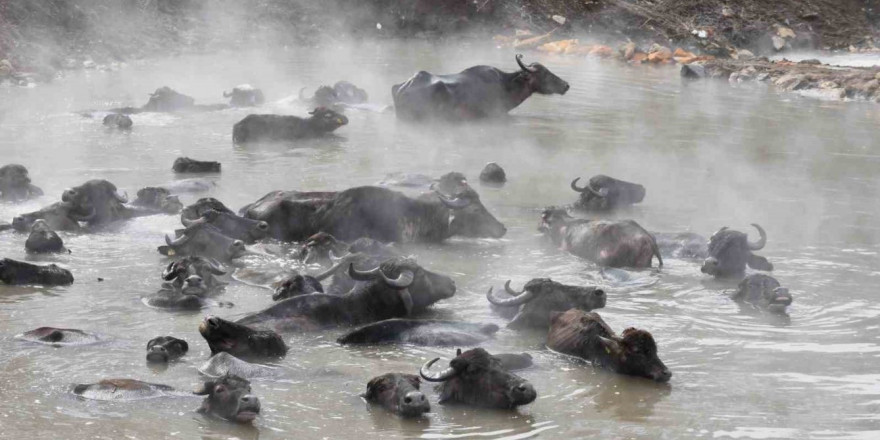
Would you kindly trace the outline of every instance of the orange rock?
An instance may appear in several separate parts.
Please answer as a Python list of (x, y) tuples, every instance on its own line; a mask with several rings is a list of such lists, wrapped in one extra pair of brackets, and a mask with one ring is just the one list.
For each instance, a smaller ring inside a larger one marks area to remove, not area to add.
[(577, 39), (571, 39), (567, 40), (560, 40), (547, 43), (540, 46), (537, 49), (544, 52), (553, 53), (564, 53), (571, 48), (576, 47), (579, 43)]
[(591, 56), (595, 56), (601, 58), (608, 58), (614, 56), (614, 51), (611, 47), (603, 45), (593, 45), (588, 54)]
[(631, 60), (637, 51), (636, 45), (632, 42), (628, 42), (620, 48), (620, 52), (624, 60)]
[(542, 35), (521, 40), (517, 39), (514, 44), (514, 48), (519, 49), (530, 49), (535, 48), (550, 39), (550, 38), (556, 29), (555, 29), (543, 35)]
[(672, 51), (665, 47), (661, 47), (648, 54), (647, 61), (653, 63), (672, 63)]
[(642, 52), (637, 52), (631, 57), (630, 62), (631, 62), (636, 64), (645, 62), (647, 60), (648, 56), (648, 55)]

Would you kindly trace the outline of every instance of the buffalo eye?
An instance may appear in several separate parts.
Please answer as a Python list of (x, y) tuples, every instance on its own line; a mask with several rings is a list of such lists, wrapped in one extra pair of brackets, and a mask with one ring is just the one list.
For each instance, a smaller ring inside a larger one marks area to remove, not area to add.
[(216, 387), (215, 385), (214, 392), (216, 394), (222, 394), (226, 393), (227, 390), (225, 386), (221, 385), (217, 385)]

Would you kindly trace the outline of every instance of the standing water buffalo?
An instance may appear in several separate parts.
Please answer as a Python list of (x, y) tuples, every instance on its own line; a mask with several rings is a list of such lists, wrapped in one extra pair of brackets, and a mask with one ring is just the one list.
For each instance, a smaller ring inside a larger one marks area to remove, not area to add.
[(645, 189), (642, 185), (616, 179), (603, 175), (592, 176), (587, 185), (581, 188), (577, 186), (578, 177), (571, 182), (571, 188), (580, 194), (578, 201), (574, 203), (574, 208), (586, 211), (608, 211), (642, 202), (645, 196)]
[(745, 272), (746, 265), (756, 270), (773, 271), (773, 266), (765, 257), (754, 255), (752, 251), (761, 250), (766, 245), (767, 237), (765, 231), (758, 224), (751, 224), (759, 231), (760, 239), (756, 242), (749, 242), (747, 234), (724, 227), (710, 237), (708, 247), (709, 257), (705, 259), (700, 271), (718, 278), (729, 278), (742, 277)]
[(10, 285), (42, 285), (46, 286), (65, 285), (69, 285), (73, 283), (74, 279), (71, 272), (54, 264), (42, 266), (13, 260), (6, 258), (0, 259), (0, 282)]
[(772, 313), (786, 314), (786, 308), (792, 303), (793, 299), (787, 288), (781, 287), (780, 283), (774, 278), (763, 274), (751, 274), (741, 281), (731, 298), (738, 302), (750, 304), (757, 308), (766, 310)]
[(25, 247), (28, 252), (35, 253), (42, 253), (63, 252), (66, 250), (60, 237), (57, 233), (50, 228), (45, 220), (36, 220), (33, 224), (30, 234), (25, 243)]
[(260, 89), (254, 87), (249, 84), (242, 84), (233, 88), (231, 92), (224, 92), (223, 96), (230, 99), (229, 105), (232, 107), (252, 107), (262, 105), (265, 101), (264, 95)]
[(545, 94), (565, 94), (569, 88), (569, 84), (555, 75), (539, 63), (533, 63), (527, 66), (522, 62), (522, 55), (516, 55), (516, 61), (520, 67), (519, 71), (507, 73), (491, 66), (475, 66), (456, 74), (436, 75), (421, 70), (408, 80), (392, 87), (392, 95), (397, 117), (401, 119), (418, 120), (437, 118), (455, 121), (503, 116), (519, 105), (534, 93)]
[(424, 394), (420, 390), (420, 378), (414, 375), (399, 373), (389, 373), (370, 379), (367, 385), (367, 391), (362, 395), (368, 402), (380, 404), (388, 410), (403, 417), (418, 417), (430, 410), (430, 405)]
[(659, 268), (664, 264), (657, 245), (653, 236), (633, 220), (612, 221), (600, 220), (574, 219), (563, 210), (547, 208), (542, 214), (542, 220), (539, 230), (549, 236), (554, 244), (564, 250), (602, 266), (642, 268), (651, 267), (653, 256), (657, 256)]
[(211, 161), (200, 161), (185, 157), (178, 157), (174, 162), (171, 169), (176, 173), (217, 173), (221, 171), (221, 165), (219, 162)]
[(272, 331), (264, 330), (256, 330), (241, 324), (231, 322), (217, 317), (210, 316), (205, 318), (199, 327), (199, 331), (208, 344), (212, 355), (222, 352), (226, 352), (240, 358), (267, 357), (278, 357), (283, 356), (287, 353), (288, 349), (281, 336)]
[(606, 296), (603, 290), (593, 287), (570, 286), (555, 282), (548, 278), (537, 278), (529, 281), (524, 287), (522, 292), (516, 292), (510, 288), (510, 279), (505, 284), (505, 289), (512, 297), (504, 299), (495, 298), (490, 287), (486, 297), (492, 305), (509, 308), (515, 307), (519, 310), (508, 325), (512, 329), (535, 328), (549, 328), (551, 315), (555, 312), (563, 312), (573, 308), (588, 311), (604, 307), (606, 302)]
[(11, 202), (16, 202), (25, 201), (43, 195), (43, 191), (39, 188), (31, 184), (31, 180), (28, 175), (28, 171), (24, 166), (16, 164), (11, 164), (0, 167), (0, 201)]
[(430, 368), (439, 358), (427, 362), (420, 370), (421, 377), (430, 382), (440, 382), (436, 390), (440, 393), (439, 404), (456, 403), (475, 406), (504, 409), (510, 409), (533, 402), (537, 396), (535, 389), (528, 381), (508, 371), (503, 365), (502, 361), (481, 348), (475, 348), (459, 354), (449, 362), (450, 367), (440, 373), (431, 373)]
[(342, 114), (324, 107), (318, 107), (308, 114), (312, 116), (306, 119), (294, 116), (263, 114), (251, 114), (235, 124), (233, 128), (233, 143), (239, 143), (266, 141), (279, 141), (318, 137), (331, 132), (343, 126), (348, 124), (348, 118)]
[(173, 240), (167, 235), (165, 236), (166, 246), (160, 246), (158, 249), (161, 254), (168, 256), (182, 256), (191, 255), (207, 257), (223, 261), (229, 261), (245, 254), (246, 249), (243, 241), (233, 239), (223, 234), (220, 230), (202, 220), (193, 222), (182, 231), (179, 237)]
[(573, 309), (562, 313), (555, 313), (551, 320), (551, 326), (547, 338), (547, 347), (558, 352), (579, 357), (589, 361), (596, 367), (607, 369), (620, 374), (644, 377), (660, 382), (667, 382), (672, 375), (657, 355), (657, 347), (652, 335), (647, 331), (628, 327), (620, 336), (616, 335), (597, 313)]
[(202, 387), (194, 391), (194, 394), (206, 396), (199, 411), (200, 413), (212, 415), (223, 419), (240, 423), (250, 423), (260, 414), (261, 406), (258, 397), (251, 394), (250, 382), (238, 376), (228, 374), (217, 379), (213, 379), (205, 382)]

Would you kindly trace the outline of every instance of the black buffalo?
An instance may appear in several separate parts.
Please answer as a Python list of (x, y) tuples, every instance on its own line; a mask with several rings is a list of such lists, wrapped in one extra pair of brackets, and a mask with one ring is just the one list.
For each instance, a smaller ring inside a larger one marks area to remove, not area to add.
[(124, 204), (128, 203), (128, 197), (119, 194), (115, 185), (107, 180), (96, 179), (88, 181), (81, 185), (65, 190), (62, 195), (62, 202), (70, 204), (71, 210), (79, 215), (81, 220), (91, 226), (98, 226), (117, 221), (129, 219), (140, 215), (149, 214), (134, 210)]
[(146, 360), (151, 363), (165, 363), (179, 358), (186, 354), (189, 348), (188, 343), (184, 340), (169, 336), (161, 336), (151, 339), (148, 343), (146, 349), (147, 351)]
[(348, 105), (365, 104), (368, 100), (368, 95), (366, 91), (347, 81), (340, 81), (331, 86), (322, 86), (317, 89), (311, 99), (304, 94), (305, 88), (301, 89), (299, 93), (300, 100), (307, 102), (315, 106), (332, 108), (339, 107), (344, 107)]
[(420, 390), (420, 378), (415, 375), (399, 373), (388, 373), (371, 379), (368, 383), (366, 392), (362, 396), (369, 402), (379, 404), (388, 410), (403, 417), (418, 417), (430, 410), (430, 405), (424, 394)]
[(522, 55), (517, 55), (516, 60), (520, 67), (519, 71), (507, 73), (491, 66), (475, 66), (456, 74), (436, 75), (421, 70), (408, 80), (392, 87), (392, 95), (397, 117), (402, 119), (417, 120), (436, 118), (456, 121), (503, 116), (519, 105), (534, 93), (545, 94), (565, 94), (569, 88), (569, 84), (555, 75), (539, 63), (533, 63), (527, 66), (522, 62)]
[(239, 216), (215, 199), (211, 198), (204, 198), (199, 200), (194, 204), (185, 208), (181, 214), (181, 221), (186, 228), (199, 223), (206, 223), (216, 228), (225, 235), (231, 238), (243, 241), (244, 243), (251, 244), (267, 236), (269, 232), (269, 227), (268, 223)]
[(785, 314), (787, 307), (794, 301), (787, 288), (781, 287), (780, 283), (774, 278), (763, 274), (751, 274), (741, 281), (738, 286), (732, 297), (737, 302), (750, 304), (759, 309), (766, 310), (773, 313)]
[(71, 272), (56, 265), (52, 264), (42, 266), (18, 261), (6, 258), (0, 259), (0, 282), (10, 285), (42, 285), (46, 286), (65, 285), (69, 285), (73, 283), (74, 279)]
[(160, 246), (158, 249), (161, 254), (168, 256), (185, 256), (190, 255), (207, 257), (223, 261), (229, 261), (245, 254), (246, 250), (244, 242), (226, 236), (220, 230), (203, 220), (193, 222), (182, 231), (179, 237), (173, 240), (167, 235), (165, 236), (166, 246)]
[(429, 193), (414, 199), (396, 191), (381, 187), (363, 186), (348, 189), (337, 193), (329, 192), (315, 192), (309, 193), (276, 191), (268, 194), (256, 202), (242, 209), (243, 216), (268, 222), (272, 238), (288, 241), (301, 241), (321, 231), (326, 232), (341, 240), (348, 241), (366, 237), (385, 242), (438, 242), (453, 236), (501, 238), (506, 232), (506, 228), (485, 208), (476, 192), (469, 188), (453, 198), (440, 192)]
[(59, 347), (66, 346), (76, 346), (89, 345), (101, 342), (102, 338), (95, 334), (78, 329), (71, 329), (51, 327), (39, 327), (16, 336), (17, 338), (31, 342)]
[(26, 251), (32, 253), (44, 253), (63, 252), (67, 250), (64, 246), (63, 242), (59, 235), (49, 227), (48, 223), (44, 220), (36, 220), (33, 224), (30, 234), (25, 243)]
[(592, 176), (585, 187), (578, 187), (577, 183), (580, 178), (573, 179), (571, 189), (581, 194), (574, 204), (575, 209), (587, 211), (608, 211), (638, 203), (644, 199), (646, 192), (644, 186), (603, 175)]
[(521, 292), (517, 292), (510, 288), (510, 279), (505, 284), (505, 289), (512, 297), (500, 299), (494, 296), (490, 287), (486, 297), (492, 305), (508, 308), (514, 308), (518, 311), (508, 325), (511, 329), (540, 328), (549, 328), (551, 315), (555, 312), (562, 312), (573, 308), (588, 311), (604, 307), (606, 303), (606, 296), (603, 290), (596, 287), (587, 287), (566, 285), (553, 281), (548, 278), (535, 278), (526, 283)]
[(482, 169), (479, 178), (481, 183), (492, 185), (503, 185), (507, 180), (506, 174), (503, 168), (495, 162), (490, 162)]
[(338, 338), (337, 342), (344, 345), (357, 344), (408, 344), (424, 346), (470, 346), (477, 345), (491, 338), (499, 329), (497, 325), (491, 324), (476, 324), (452, 321), (397, 319), (389, 319), (360, 327)]
[(193, 394), (206, 396), (198, 412), (222, 418), (223, 419), (240, 423), (250, 423), (260, 414), (261, 406), (259, 398), (252, 394), (250, 382), (240, 377), (230, 374), (207, 381), (198, 389)]
[(74, 386), (73, 393), (83, 398), (97, 400), (130, 400), (145, 399), (170, 395), (175, 391), (173, 387), (167, 385), (145, 382), (133, 379), (117, 378), (99, 380), (99, 382), (86, 384), (78, 384)]
[(229, 104), (232, 107), (252, 107), (262, 105), (265, 101), (263, 93), (260, 89), (254, 87), (248, 84), (243, 84), (233, 88), (231, 92), (224, 92), (223, 96), (230, 99)]
[(43, 195), (43, 191), (31, 183), (28, 171), (24, 166), (16, 164), (11, 164), (0, 167), (0, 201), (11, 202), (17, 202), (29, 200)]
[(127, 115), (119, 113), (110, 113), (103, 118), (102, 123), (105, 126), (112, 128), (116, 128), (125, 130), (129, 129), (133, 126), (133, 122), (131, 118)]
[(419, 371), (422, 378), (431, 382), (440, 382), (436, 389), (440, 394), (439, 404), (456, 403), (491, 408), (510, 409), (533, 402), (537, 396), (535, 389), (529, 382), (506, 369), (500, 359), (491, 355), (480, 347), (461, 353), (451, 360), (447, 369), (438, 373), (431, 373), (430, 368), (439, 358), (427, 362)]
[(396, 258), (384, 262), (373, 270), (359, 271), (350, 263), (347, 269), (351, 278), (359, 282), (345, 295), (318, 294), (302, 295), (280, 301), (260, 312), (244, 317), (236, 322), (247, 325), (273, 326), (278, 329), (304, 331), (346, 325), (360, 325), (392, 318), (408, 317), (414, 313), (423, 311), (436, 302), (454, 296), (456, 284), (448, 277), (428, 271), (411, 259)]
[(177, 195), (171, 195), (170, 191), (164, 188), (158, 187), (146, 187), (138, 190), (136, 199), (131, 204), (133, 209), (138, 210), (143, 210), (150, 214), (154, 213), (175, 214), (179, 213), (184, 208)]
[(553, 243), (571, 254), (584, 258), (602, 266), (642, 268), (650, 267), (654, 256), (658, 258), (658, 266), (662, 267), (663, 263), (658, 246), (653, 236), (633, 220), (610, 221), (606, 220), (573, 219), (562, 209), (546, 209), (542, 214), (542, 219), (539, 230), (549, 236)]
[(219, 173), (221, 170), (221, 165), (219, 162), (211, 161), (202, 161), (196, 160), (186, 157), (178, 157), (174, 162), (171, 169), (176, 173)]
[(647, 331), (628, 327), (620, 336), (616, 335), (597, 313), (573, 309), (562, 313), (556, 313), (551, 320), (551, 326), (547, 338), (547, 347), (558, 352), (579, 357), (589, 361), (596, 367), (607, 369), (620, 374), (643, 377), (660, 382), (667, 382), (673, 375), (658, 357), (656, 344), (652, 335)]
[(331, 275), (329, 274), (320, 274), (316, 276), (304, 275), (297, 273), (284, 278), (275, 288), (272, 297), (273, 301), (278, 301), (298, 296), (316, 293), (325, 293), (320, 281)]
[(359, 253), (378, 258), (385, 259), (398, 256), (397, 252), (388, 244), (369, 238), (363, 237), (348, 243), (338, 240), (332, 235), (325, 232), (320, 232), (307, 238), (296, 252), (296, 257), (306, 264), (325, 264), (346, 255)]
[(162, 274), (162, 278), (167, 283), (167, 287), (180, 290), (184, 293), (188, 294), (203, 295), (212, 290), (217, 289), (228, 284), (217, 278), (227, 273), (217, 261), (197, 256), (188, 256), (172, 262), (170, 262)]
[(212, 355), (221, 352), (226, 352), (239, 358), (272, 357), (284, 356), (288, 349), (281, 336), (270, 330), (256, 330), (244, 325), (228, 321), (217, 317), (210, 316), (205, 318), (199, 327), (199, 331), (208, 344)]
[(71, 203), (65, 202), (57, 202), (36, 211), (19, 215), (13, 218), (12, 227), (19, 232), (29, 232), (36, 220), (44, 220), (50, 228), (54, 230), (73, 231), (81, 231), (80, 221), (85, 221), (91, 218), (91, 213), (85, 215), (79, 212)]
[(305, 119), (295, 116), (264, 114), (251, 114), (235, 124), (233, 128), (233, 142), (240, 143), (266, 141), (279, 141), (318, 137), (330, 133), (343, 126), (348, 124), (348, 119), (345, 115), (324, 107), (318, 107), (309, 113), (310, 117)]
[(751, 224), (759, 231), (760, 239), (756, 242), (749, 242), (747, 234), (724, 227), (710, 237), (708, 248), (709, 257), (705, 259), (700, 271), (718, 278), (728, 278), (743, 277), (747, 265), (756, 270), (773, 271), (773, 265), (764, 257), (753, 254), (753, 251), (762, 250), (766, 244), (767, 238), (765, 231), (758, 224)]
[(708, 249), (708, 240), (703, 236), (695, 233), (687, 232), (670, 233), (658, 232), (651, 233), (655, 238), (662, 255), (674, 258), (697, 259), (704, 259), (709, 256)]

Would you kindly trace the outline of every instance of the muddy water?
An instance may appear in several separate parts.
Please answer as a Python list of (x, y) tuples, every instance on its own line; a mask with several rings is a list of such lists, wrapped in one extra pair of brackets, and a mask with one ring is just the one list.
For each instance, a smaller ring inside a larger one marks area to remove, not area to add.
[[(23, 163), (48, 195), (25, 205), (0, 205), (2, 220), (56, 201), (65, 187), (104, 177), (133, 195), (139, 187), (172, 182), (171, 163), (179, 155), (222, 161), (224, 170), (211, 194), (236, 209), (274, 189), (325, 190), (375, 183), (389, 172), (405, 171), (439, 175), (452, 169), (464, 172), (509, 233), (501, 240), (451, 240), (443, 244), (406, 246), (424, 266), (455, 278), (457, 296), (436, 306), (433, 317), (504, 324), (486, 304), (485, 291), (511, 278), (515, 287), (536, 276), (571, 283), (604, 285), (610, 296), (602, 315), (618, 331), (633, 325), (653, 332), (662, 358), (675, 374), (668, 385), (612, 375), (544, 350), (543, 334), (503, 330), (484, 347), (493, 352), (531, 352), (538, 365), (522, 373), (539, 391), (535, 403), (511, 412), (439, 406), (431, 390), (432, 412), (424, 421), (405, 421), (368, 406), (358, 395), (372, 376), (391, 371), (415, 372), (429, 358), (452, 355), (453, 349), (340, 347), (334, 341), (341, 331), (285, 335), (291, 352), (279, 363), (283, 377), (253, 382), (264, 412), (251, 428), (200, 417), (198, 398), (174, 397), (132, 402), (81, 401), (70, 394), (71, 384), (124, 376), (189, 389), (201, 382), (196, 369), (210, 354), (196, 327), (206, 313), (234, 318), (271, 304), (270, 291), (233, 282), (221, 297), (236, 307), (175, 314), (146, 307), (139, 298), (156, 291), (166, 259), (155, 252), (164, 235), (180, 225), (173, 215), (141, 218), (86, 235), (63, 235), (71, 255), (38, 258), (24, 255), (25, 235), (0, 234), (0, 256), (67, 265), (77, 280), (67, 288), (0, 287), (0, 438), (356, 438), (571, 438), (597, 435), (603, 438), (874, 438), (880, 435), (880, 377), (876, 368), (880, 351), (880, 306), (876, 300), (880, 247), (880, 143), (876, 135), (880, 107), (868, 104), (819, 102), (708, 81), (682, 84), (675, 69), (637, 69), (573, 58), (540, 59), (573, 86), (566, 96), (532, 97), (503, 122), (457, 126), (413, 126), (396, 121), (392, 113), (349, 112), (350, 123), (334, 137), (288, 145), (232, 146), (231, 126), (249, 111), (234, 110), (192, 115), (135, 115), (131, 133), (107, 132), (98, 121), (72, 114), (75, 110), (142, 104), (150, 91), (165, 84), (194, 96), (201, 103), (220, 102), (222, 89), (244, 82), (260, 85), (271, 102), (266, 111), (303, 115), (307, 108), (287, 97), (304, 87), (345, 78), (366, 87), (375, 103), (390, 104), (390, 85), (421, 69), (449, 73), (478, 63), (514, 68), (513, 54), (490, 47), (364, 44), (330, 50), (192, 56), (131, 65), (117, 72), (87, 71), (32, 89), (0, 89), (0, 163)], [(535, 231), (540, 207), (573, 202), (570, 179), (599, 173), (640, 182), (649, 189), (644, 203), (618, 216), (634, 219), (653, 231), (692, 231), (708, 236), (723, 225), (752, 233), (749, 223), (761, 223), (770, 236), (763, 254), (777, 266), (774, 275), (795, 297), (789, 321), (743, 310), (724, 295), (733, 286), (708, 280), (694, 261), (668, 259), (662, 271), (632, 272), (626, 282), (602, 277), (598, 268), (552, 248)], [(105, 341), (93, 346), (55, 348), (24, 343), (13, 336), (42, 325), (79, 328), (99, 333)], [(190, 341), (190, 354), (163, 371), (150, 369), (143, 359), (147, 339), (170, 334)], [(480, 187), (476, 175), (488, 160), (504, 165), (511, 181), (501, 189)], [(285, 263), (252, 257), (243, 266), (276, 267)]]

